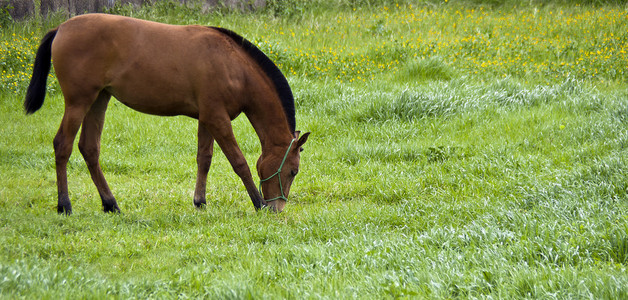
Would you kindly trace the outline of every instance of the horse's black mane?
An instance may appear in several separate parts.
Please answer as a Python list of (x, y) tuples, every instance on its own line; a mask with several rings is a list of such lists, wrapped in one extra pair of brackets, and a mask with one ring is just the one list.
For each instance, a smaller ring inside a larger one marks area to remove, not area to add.
[(259, 65), (266, 74), (273, 82), (278, 93), (291, 130), (295, 133), (296, 127), (295, 111), (294, 98), (291, 89), (285, 77), (272, 60), (271, 60), (260, 50), (252, 43), (236, 33), (228, 29), (217, 27), (210, 27), (224, 34), (229, 37), (241, 46)]

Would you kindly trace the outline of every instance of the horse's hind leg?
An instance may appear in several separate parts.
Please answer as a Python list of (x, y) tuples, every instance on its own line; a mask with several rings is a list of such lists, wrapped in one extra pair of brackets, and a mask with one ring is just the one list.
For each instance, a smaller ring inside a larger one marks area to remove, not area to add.
[(194, 205), (200, 208), (206, 204), (206, 189), (207, 175), (210, 168), (213, 152), (213, 147), (214, 139), (203, 124), (199, 121), (198, 130), (198, 145), (197, 160), (198, 168), (196, 184), (194, 196)]
[(89, 106), (87, 105), (68, 105), (67, 100), (64, 115), (59, 129), (53, 141), (55, 153), (55, 160), (57, 177), (58, 197), (58, 204), (57, 209), (59, 213), (71, 214), (72, 210), (69, 198), (67, 178), (67, 164), (72, 152), (74, 140)]
[(102, 201), (103, 208), (105, 212), (119, 212), (120, 210), (101, 169), (99, 162), (101, 136), (103, 128), (106, 111), (111, 95), (105, 91), (101, 91), (97, 99), (92, 105), (90, 109), (85, 116), (82, 123), (81, 135), (78, 146), (81, 153), (86, 163), (93, 181), (98, 191)]

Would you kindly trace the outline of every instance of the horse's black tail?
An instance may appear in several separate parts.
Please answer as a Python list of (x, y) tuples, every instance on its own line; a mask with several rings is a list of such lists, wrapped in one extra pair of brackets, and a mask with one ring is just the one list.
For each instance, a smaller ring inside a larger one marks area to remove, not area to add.
[(33, 74), (27, 90), (24, 106), (26, 114), (31, 114), (40, 109), (44, 101), (46, 93), (47, 78), (50, 71), (51, 63), (51, 49), (52, 43), (57, 33), (57, 29), (52, 29), (43, 38), (37, 52), (33, 68)]

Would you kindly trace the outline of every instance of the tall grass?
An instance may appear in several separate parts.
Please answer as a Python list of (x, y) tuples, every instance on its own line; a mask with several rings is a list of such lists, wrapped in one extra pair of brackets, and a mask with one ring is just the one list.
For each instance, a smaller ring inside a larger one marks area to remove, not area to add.
[[(451, 1), (422, 3), (399, 1), (272, 1), (267, 11), (233, 13), (222, 11), (206, 14), (189, 7), (115, 8), (117, 13), (172, 23), (218, 25), (234, 29), (258, 44), (286, 73), (296, 98), (298, 129), (313, 132), (302, 154), (302, 166), (283, 214), (255, 213), (238, 178), (218, 148), (208, 177), (208, 208), (196, 211), (192, 204), (195, 175), (196, 121), (181, 117), (157, 117), (137, 113), (112, 100), (103, 135), (101, 165), (123, 212), (118, 215), (101, 213), (99, 197), (79, 152), (75, 151), (67, 168), (74, 214), (69, 217), (55, 214), (56, 186), (52, 140), (63, 113), (63, 100), (53, 80), (45, 106), (33, 116), (24, 117), (21, 103), (39, 36), (62, 19), (32, 20), (3, 29), (1, 35), (0, 168), (0, 298), (352, 298), (577, 298), (622, 299), (628, 297), (628, 153), (628, 95), (621, 67), (625, 65), (625, 8), (620, 5), (534, 1), (521, 5), (508, 2)], [(244, 154), (253, 168), (261, 147), (245, 117), (234, 120), (234, 130)]]

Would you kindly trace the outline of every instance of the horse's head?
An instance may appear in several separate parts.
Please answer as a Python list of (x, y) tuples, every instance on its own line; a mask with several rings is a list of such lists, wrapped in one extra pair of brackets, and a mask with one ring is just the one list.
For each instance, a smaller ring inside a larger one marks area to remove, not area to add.
[(300, 153), (303, 149), (302, 146), (307, 140), (310, 133), (306, 133), (299, 137), (300, 132), (295, 132), (295, 137), (287, 148), (274, 150), (264, 154), (260, 157), (257, 163), (257, 169), (260, 180), (260, 190), (266, 202), (268, 207), (277, 212), (281, 212), (285, 206), (292, 182), (299, 171), (300, 157)]

